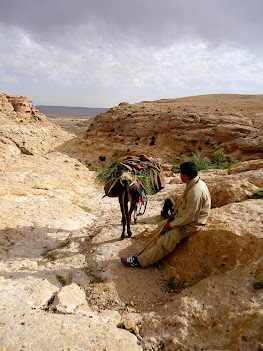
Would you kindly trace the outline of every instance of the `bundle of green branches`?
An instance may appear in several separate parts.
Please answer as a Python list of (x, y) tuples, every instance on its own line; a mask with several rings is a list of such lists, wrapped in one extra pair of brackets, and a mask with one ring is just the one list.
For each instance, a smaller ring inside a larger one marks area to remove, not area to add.
[(119, 178), (125, 173), (130, 173), (132, 180), (138, 180), (143, 187), (146, 193), (150, 195), (155, 193), (155, 176), (154, 171), (150, 167), (140, 170), (134, 170), (133, 173), (127, 170), (127, 168), (121, 164), (117, 162), (113, 162), (109, 167), (105, 168), (99, 168), (97, 171), (97, 175), (96, 179), (100, 184), (105, 185), (106, 183)]

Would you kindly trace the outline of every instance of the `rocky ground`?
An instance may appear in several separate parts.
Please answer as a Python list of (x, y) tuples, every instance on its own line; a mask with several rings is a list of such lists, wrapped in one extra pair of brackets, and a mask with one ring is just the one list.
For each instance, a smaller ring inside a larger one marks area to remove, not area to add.
[[(139, 217), (138, 224), (132, 226), (133, 236), (120, 241), (121, 229), (121, 218), (118, 201), (114, 198), (102, 198), (103, 190), (95, 180), (96, 173), (91, 171), (75, 158), (59, 152), (38, 153), (29, 155), (17, 150), (10, 131), (10, 142), (6, 147), (9, 151), (1, 158), (0, 181), (0, 349), (9, 350), (176, 350), (261, 350), (263, 346), (263, 292), (259, 285), (263, 280), (262, 259), (263, 207), (261, 199), (249, 199), (252, 193), (263, 186), (263, 163), (261, 159), (252, 160), (233, 165), (227, 170), (211, 170), (200, 172), (201, 178), (207, 182), (213, 199), (213, 208), (207, 225), (200, 232), (185, 240), (156, 268), (141, 269), (127, 268), (120, 263), (120, 258), (137, 253), (150, 241), (161, 218), (160, 211), (165, 198), (173, 193), (180, 194), (184, 187), (177, 175), (166, 172), (166, 187), (160, 192), (150, 197), (145, 215)], [(176, 285), (169, 289), (167, 283), (172, 276)], [(61, 132), (65, 139), (70, 137)]]

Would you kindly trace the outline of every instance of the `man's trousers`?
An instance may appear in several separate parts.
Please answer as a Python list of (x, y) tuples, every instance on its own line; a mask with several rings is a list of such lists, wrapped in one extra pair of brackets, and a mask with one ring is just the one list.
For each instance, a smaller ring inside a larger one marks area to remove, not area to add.
[[(155, 240), (154, 244), (148, 251), (144, 252), (140, 255), (137, 258), (140, 264), (143, 268), (150, 266), (161, 259), (174, 250), (177, 244), (184, 238), (189, 236), (193, 234), (194, 232), (188, 230), (184, 227), (178, 227), (166, 232), (163, 235), (160, 233)], [(161, 222), (158, 226), (157, 231), (161, 231), (162, 227), (168, 222), (166, 220)]]

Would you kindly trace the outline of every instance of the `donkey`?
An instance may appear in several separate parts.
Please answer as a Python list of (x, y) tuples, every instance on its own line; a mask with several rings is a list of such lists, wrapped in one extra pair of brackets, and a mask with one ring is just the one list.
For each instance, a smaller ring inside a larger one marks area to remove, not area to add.
[[(121, 240), (125, 238), (125, 229), (127, 225), (127, 232), (129, 238), (132, 234), (130, 227), (132, 213), (134, 213), (134, 223), (138, 222), (137, 221), (137, 205), (140, 199), (140, 189), (138, 185), (134, 182), (128, 179), (119, 179), (116, 185), (117, 194), (119, 201), (121, 211), (122, 215), (122, 223), (123, 227), (121, 236)], [(128, 202), (130, 203), (130, 207), (128, 206)]]
[[(125, 238), (125, 229), (127, 226), (127, 232), (129, 238), (132, 234), (130, 227), (132, 213), (134, 213), (134, 223), (137, 223), (137, 215), (143, 215), (146, 209), (147, 203), (147, 197), (146, 193), (143, 188), (138, 181), (130, 179), (132, 178), (124, 174), (116, 179), (108, 181), (105, 185), (104, 189), (105, 191), (105, 196), (118, 197), (121, 211), (122, 215), (122, 222), (123, 228), (121, 236), (121, 240)], [(138, 203), (141, 203), (139, 213), (137, 213), (138, 209)], [(140, 212), (143, 203), (144, 205), (144, 209), (143, 213)], [(130, 206), (127, 204), (130, 203)]]

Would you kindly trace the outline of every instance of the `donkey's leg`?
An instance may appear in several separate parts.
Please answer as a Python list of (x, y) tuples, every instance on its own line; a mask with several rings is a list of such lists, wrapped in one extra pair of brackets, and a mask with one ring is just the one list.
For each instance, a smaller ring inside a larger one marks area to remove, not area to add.
[(137, 217), (138, 207), (137, 203), (135, 203), (134, 210), (134, 224), (138, 223), (137, 222)]
[(130, 219), (132, 216), (132, 212), (134, 212), (134, 223), (138, 222), (137, 221), (137, 202), (138, 200), (136, 195), (138, 195), (133, 193), (132, 192), (131, 203), (129, 213)]
[(120, 194), (119, 193), (118, 199), (119, 197), (119, 202), (122, 215), (122, 222), (123, 228), (121, 236), (122, 239), (124, 239), (125, 235), (126, 218), (125, 214), (124, 203), (124, 192)]
[(126, 181), (124, 186), (125, 188), (124, 205), (125, 215), (126, 219), (127, 231), (129, 238), (132, 234), (130, 227), (131, 213), (128, 208), (128, 204), (129, 200), (131, 194), (130, 193), (129, 183), (127, 182)]

